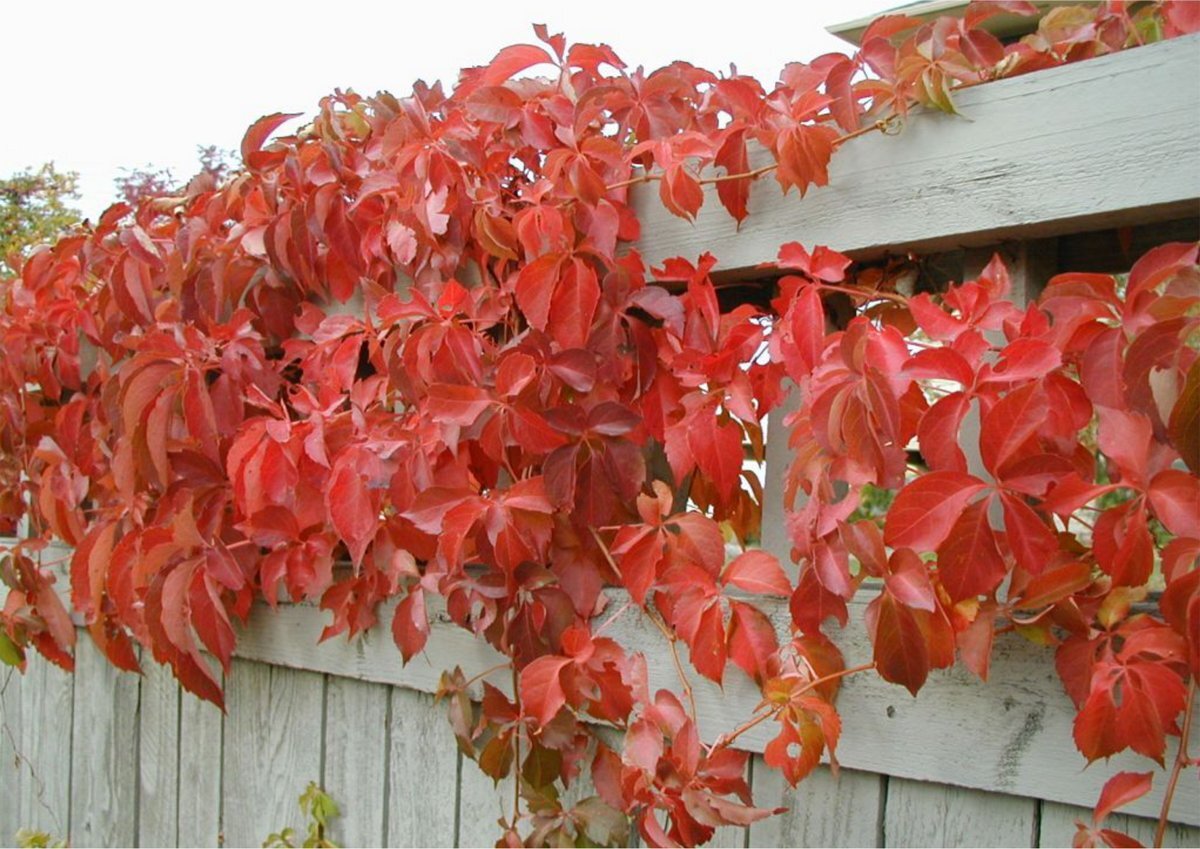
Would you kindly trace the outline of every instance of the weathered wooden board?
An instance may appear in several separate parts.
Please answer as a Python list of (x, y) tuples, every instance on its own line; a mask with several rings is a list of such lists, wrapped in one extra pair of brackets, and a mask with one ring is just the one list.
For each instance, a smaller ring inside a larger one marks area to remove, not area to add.
[(141, 682), (139, 769), (138, 840), (140, 846), (175, 846), (178, 841), (180, 698), (180, 687), (170, 669), (152, 662), (147, 651), (143, 656), (144, 676)]
[[(839, 761), (848, 768), (1083, 805), (1094, 804), (1106, 777), (1120, 769), (1144, 770), (1153, 766), (1140, 757), (1124, 755), (1089, 770), (1074, 746), (1071, 731), (1074, 714), (1047, 651), (1010, 634), (997, 640), (989, 683), (983, 684), (961, 668), (934, 673), (918, 698), (873, 676), (855, 676), (846, 682), (839, 703), (844, 725)], [(317, 645), (324, 616), (314, 607), (294, 606), (255, 612), (252, 626), (244, 632), (236, 652), (243, 657), (434, 692), (440, 670), (461, 666), (469, 677), (500, 662), (501, 657), (431, 608), (432, 634), (426, 653), (403, 668), (396, 663), (395, 649), (383, 627), (358, 644), (336, 639)], [(760, 698), (756, 689), (734, 669), (722, 689), (693, 677), (701, 729), (710, 739), (749, 716)], [(660, 633), (633, 608), (609, 628), (612, 636), (623, 644), (640, 646), (647, 656), (652, 686), (676, 686), (675, 671)], [(851, 624), (837, 639), (850, 665), (870, 659), (871, 649), (862, 621), (866, 598), (851, 604)], [(739, 744), (760, 753), (772, 730), (766, 723), (740, 738)], [(790, 618), (784, 602), (765, 604), (782, 635)], [(1158, 808), (1160, 789), (1133, 805), (1133, 812), (1149, 816)], [(1200, 824), (1200, 815), (1182, 809), (1176, 814), (1183, 823)], [(1193, 750), (1200, 750), (1200, 722), (1194, 729)], [(498, 687), (508, 686), (502, 675), (492, 679)], [(385, 607), (380, 619), (390, 622), (390, 608)]]
[[(656, 186), (638, 186), (632, 200), (643, 227), (638, 247), (647, 263), (660, 264), (664, 258), (712, 252), (725, 272), (750, 272), (760, 263), (773, 261), (781, 243), (824, 244), (860, 257), (907, 251), (929, 252), (1014, 238), (1052, 235), (1196, 215), (1200, 187), (1200, 147), (1194, 143), (1200, 123), (1200, 36), (1190, 36), (965, 90), (955, 97), (963, 118), (930, 112), (911, 114), (899, 136), (870, 135), (851, 141), (833, 155), (828, 186), (783, 196), (773, 176), (759, 179), (750, 194), (750, 215), (739, 227), (719, 204), (711, 185), (694, 224), (670, 215), (661, 205)], [(767, 163), (761, 151), (750, 166)]]
[(938, 847), (1036, 847), (1036, 829), (1037, 801), (1033, 799), (891, 777), (888, 781), (883, 834), (884, 845), (891, 847), (925, 846)]
[(0, 796), (0, 840), (11, 841), (19, 828), (40, 830), (59, 840), (68, 835), (70, 808), (69, 802), (74, 678), (39, 656), (30, 656), (25, 675), (6, 667), (1, 677), (3, 692), (0, 701), (3, 711), (3, 726), (0, 730), (0, 781), (5, 789)]
[[(1049, 802), (1042, 805), (1040, 824), (1040, 847), (1070, 847), (1076, 830), (1075, 820), (1091, 823), (1092, 809)], [(1103, 826), (1124, 832), (1145, 846), (1153, 846), (1157, 820), (1118, 813), (1109, 816)], [(1170, 823), (1164, 835), (1163, 847), (1200, 847), (1200, 828)], [(1193, 775), (1182, 780), (1174, 801), (1174, 805), (1200, 805), (1200, 795)]]
[(763, 763), (761, 756), (755, 756), (754, 773), (755, 804), (761, 807), (788, 807), (788, 812), (751, 824), (749, 831), (749, 846), (754, 847), (861, 847), (881, 845), (884, 776), (842, 768), (836, 779), (828, 767), (820, 766), (797, 787), (791, 788), (781, 774)]
[(224, 732), (222, 804), (225, 844), (235, 846), (258, 846), (271, 834), (290, 826), (304, 834), (297, 801), (310, 781), (320, 781), (324, 678), (320, 674), (235, 660), (226, 684), (228, 715)]
[(493, 846), (502, 833), (501, 820), (511, 821), (514, 807), (514, 779), (512, 775), (496, 783), (468, 758), (462, 758), (458, 819), (459, 827), (456, 845), (464, 847)]
[[(70, 751), (71, 774), (70, 823), (70, 843), (79, 846), (130, 846), (136, 841), (139, 675), (116, 670), (86, 635), (81, 634), (76, 646), (73, 723)], [(39, 727), (38, 734), (45, 735), (47, 730)]]
[(325, 707), (325, 762), (322, 786), (339, 806), (342, 815), (331, 824), (333, 841), (345, 846), (378, 846), (384, 843), (384, 813), (386, 809), (388, 708), (389, 692), (387, 686), (331, 676), (327, 684)]
[(386, 845), (392, 847), (446, 846), (455, 845), (458, 823), (459, 754), (447, 720), (444, 705), (434, 706), (431, 696), (403, 689), (393, 689), (391, 699), (388, 754), (389, 779), (386, 820), (387, 828)]
[(186, 691), (180, 691), (180, 723), (179, 750), (178, 845), (182, 847), (204, 847), (218, 845), (221, 831), (221, 806), (223, 731), (223, 715), (214, 705), (200, 700)]

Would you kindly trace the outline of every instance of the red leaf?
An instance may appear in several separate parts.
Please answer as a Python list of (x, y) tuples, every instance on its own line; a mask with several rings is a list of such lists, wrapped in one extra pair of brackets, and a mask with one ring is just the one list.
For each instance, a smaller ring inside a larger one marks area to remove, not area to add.
[(828, 166), (833, 150), (833, 144), (838, 135), (834, 128), (826, 125), (797, 124), (779, 133), (774, 147), (778, 164), (776, 177), (785, 193), (793, 186), (798, 187), (802, 198), (810, 185), (823, 186), (828, 184)]
[(494, 401), (486, 390), (478, 386), (455, 384), (436, 383), (429, 387), (426, 399), (426, 405), (431, 418), (435, 421), (450, 425), (471, 426)]
[(890, 592), (884, 591), (868, 605), (866, 616), (868, 629), (873, 643), (876, 668), (881, 677), (888, 681), (905, 686), (914, 696), (926, 680), (929, 670), (929, 651), (921, 628), (913, 611), (898, 601)]
[(698, 181), (688, 170), (684, 164), (680, 163), (668, 167), (660, 179), (659, 193), (662, 203), (672, 214), (690, 221), (694, 218), (703, 203), (704, 194)]
[(791, 334), (804, 374), (810, 374), (819, 362), (824, 348), (825, 340), (825, 316), (820, 297), (816, 286), (809, 285), (802, 288), (796, 297), (789, 311), (789, 319), (787, 327)]
[(911, 608), (933, 613), (936, 603), (936, 594), (930, 579), (927, 565), (910, 549), (898, 549), (891, 558), (891, 571), (885, 579), (886, 590), (898, 601)]
[(715, 411), (707, 408), (692, 418), (692, 427), (687, 431), (688, 444), (702, 472), (712, 480), (722, 501), (728, 501), (737, 487), (743, 463), (742, 428), (734, 422), (718, 423)]
[(429, 627), (423, 589), (418, 586), (411, 589), (395, 608), (392, 624), (392, 635), (401, 652), (404, 664), (423, 650), (429, 635)]
[(919, 552), (934, 550), (944, 540), (970, 500), (985, 487), (984, 483), (975, 477), (957, 472), (932, 472), (921, 477), (901, 489), (887, 515), (885, 526), (885, 542), (892, 547), (909, 547)]
[(1101, 450), (1120, 470), (1122, 484), (1140, 486), (1145, 483), (1150, 444), (1153, 438), (1151, 422), (1144, 414), (1097, 405), (1096, 409), (1099, 419), (1098, 442)]
[[(745, 139), (745, 130), (727, 134), (716, 154), (714, 165), (725, 170), (725, 175), (744, 174), (750, 170)], [(723, 180), (716, 185), (719, 200), (732, 217), (739, 223), (746, 218), (751, 178), (735, 180)]]
[(923, 415), (918, 426), (918, 439), (921, 453), (932, 471), (948, 471), (966, 474), (968, 468), (965, 456), (959, 443), (959, 433), (971, 400), (963, 393), (957, 392), (940, 399)]
[(793, 588), (777, 557), (762, 550), (749, 550), (738, 556), (727, 566), (722, 581), (751, 593), (769, 595), (789, 596)]
[(770, 659), (778, 652), (777, 636), (773, 625), (763, 612), (751, 605), (731, 599), (730, 604), (731, 616), (728, 635), (729, 657), (750, 676), (761, 683), (766, 677)]
[(529, 324), (539, 330), (545, 331), (549, 322), (553, 294), (559, 279), (563, 258), (561, 254), (552, 253), (540, 256), (522, 268), (515, 284), (515, 294), (517, 303)]
[(987, 469), (999, 478), (998, 471), (1017, 450), (1037, 432), (1047, 414), (1048, 402), (1044, 392), (1039, 384), (1034, 383), (1023, 386), (1007, 394), (983, 414), (979, 438), (981, 457)]
[(1098, 826), (1112, 812), (1140, 798), (1150, 791), (1152, 784), (1152, 773), (1119, 772), (1105, 783), (1094, 811), (1093, 822)]
[(253, 154), (259, 151), (266, 140), (277, 128), (287, 121), (300, 116), (303, 113), (274, 113), (260, 118), (251, 125), (244, 136), (241, 145), (241, 154), (244, 162), (250, 164), (250, 159)]
[(359, 565), (367, 547), (374, 536), (380, 521), (379, 512), (372, 499), (365, 480), (353, 461), (353, 454), (345, 455), (335, 466), (326, 495), (326, 502), (333, 527), (346, 544), (355, 567)]
[(1005, 527), (1005, 536), (1015, 559), (1022, 568), (1034, 575), (1039, 575), (1058, 550), (1058, 541), (1053, 528), (1040, 518), (1037, 513), (1020, 498), (1006, 492), (1001, 494)]
[(581, 348), (586, 344), (600, 297), (600, 290), (595, 271), (584, 261), (576, 259), (568, 267), (554, 291), (547, 320), (549, 332), (563, 349)]
[(698, 619), (697, 628), (689, 645), (691, 662), (699, 673), (719, 684), (722, 682), (727, 658), (726, 649), (726, 634), (724, 617), (720, 603), (714, 601), (703, 610)]
[(1092, 581), (1092, 568), (1088, 563), (1074, 562), (1042, 573), (1028, 583), (1023, 589), (1014, 607), (1015, 610), (1035, 610), (1057, 602), (1088, 587)]
[(1196, 535), (1200, 529), (1200, 480), (1195, 475), (1175, 469), (1168, 469), (1156, 474), (1149, 485), (1148, 498), (1156, 516), (1171, 533), (1180, 536)]
[(994, 533), (988, 519), (988, 499), (968, 506), (962, 513), (938, 549), (938, 573), (940, 582), (954, 602), (989, 593), (999, 585), (1007, 573), (1007, 567), (997, 547)]
[(538, 658), (521, 670), (519, 681), (522, 708), (526, 715), (534, 717), (542, 727), (547, 726), (567, 701), (560, 678), (561, 671), (573, 662), (570, 658), (551, 655), (547, 655)]
[(548, 53), (541, 47), (527, 44), (517, 44), (503, 48), (483, 70), (478, 79), (479, 84), (486, 86), (494, 86), (503, 83), (522, 71), (539, 64), (553, 63)]

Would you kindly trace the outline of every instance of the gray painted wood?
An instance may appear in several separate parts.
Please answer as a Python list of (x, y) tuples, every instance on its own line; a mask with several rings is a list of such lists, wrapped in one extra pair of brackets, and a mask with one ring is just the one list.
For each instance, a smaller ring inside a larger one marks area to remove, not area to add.
[(180, 694), (179, 685), (169, 667), (156, 664), (146, 651), (144, 655), (144, 676), (141, 686), (139, 773), (138, 843), (142, 846), (175, 846), (178, 841)]
[[(961, 91), (954, 99), (965, 118), (930, 112), (913, 112), (899, 136), (868, 135), (850, 142), (832, 156), (829, 186), (811, 189), (802, 200), (795, 191), (784, 197), (772, 175), (758, 180), (750, 193), (749, 216), (739, 227), (718, 203), (712, 186), (706, 188), (705, 203), (693, 224), (671, 215), (661, 206), (657, 186), (637, 186), (631, 195), (644, 234), (636, 246), (648, 264), (660, 265), (664, 258), (712, 252), (724, 271), (747, 271), (776, 258), (780, 243), (825, 244), (861, 257), (912, 250), (924, 253), (1015, 238), (1037, 237), (1193, 215), (1200, 192), (1200, 147), (1195, 146), (1196, 117), (1200, 112), (1200, 37), (1191, 36)], [(752, 168), (768, 162), (761, 151), (751, 157)]]
[[(1092, 809), (1056, 803), (1045, 803), (1042, 807), (1040, 822), (1040, 847), (1070, 847), (1076, 830), (1075, 820), (1080, 820), (1087, 824), (1091, 823)], [(1146, 846), (1152, 846), (1157, 825), (1157, 819), (1131, 816), (1118, 813), (1109, 816), (1103, 826), (1124, 832)], [(1200, 847), (1200, 828), (1175, 824), (1169, 824), (1164, 836), (1163, 847)], [(1194, 777), (1189, 783), (1185, 776), (1175, 799), (1175, 804), (1200, 805), (1200, 793), (1196, 793)]]
[(10, 667), (0, 667), (0, 785), (7, 792), (0, 792), (0, 841), (12, 842), (17, 829), (21, 827), (19, 810), (22, 764), (18, 754), (22, 732), (21, 692), (25, 679), (19, 671)]
[[(1011, 634), (997, 638), (989, 682), (984, 685), (962, 667), (933, 672), (918, 699), (872, 675), (848, 678), (838, 700), (844, 723), (838, 761), (848, 768), (1085, 806), (1094, 804), (1106, 779), (1120, 770), (1145, 771), (1154, 765), (1131, 753), (1114, 756), (1101, 768), (1088, 769), (1072, 740), (1073, 710), (1046, 650)], [(360, 641), (318, 640), (327, 618), (313, 605), (289, 605), (272, 612), (265, 605), (257, 607), (235, 653), (241, 658), (434, 693), (441, 671), (459, 665), (469, 678), (503, 661), (488, 645), (449, 622), (442, 605), (430, 604), (431, 637), (426, 652), (405, 666), (399, 665), (387, 626), (379, 626)], [(730, 670), (723, 689), (693, 675), (701, 734), (709, 740), (752, 714), (760, 692), (737, 670)], [(638, 645), (647, 656), (651, 689), (677, 686), (676, 674), (661, 634), (632, 608), (611, 626), (609, 635), (625, 645)], [(851, 666), (871, 659), (871, 648), (862, 620), (871, 592), (864, 589), (850, 606), (850, 626), (834, 636)], [(1166, 778), (1160, 777), (1151, 793), (1129, 806), (1134, 815), (1156, 816)], [(783, 638), (789, 633), (790, 619), (784, 600), (763, 600), (762, 605)], [(739, 745), (760, 753), (771, 736), (765, 724), (740, 737)], [(1200, 812), (1176, 806), (1172, 816), (1181, 823), (1200, 826)], [(1200, 723), (1194, 723), (1190, 751), (1200, 751)], [(380, 622), (389, 623), (393, 604), (381, 605)], [(508, 686), (504, 673), (494, 673), (490, 680), (502, 689)], [(611, 590), (613, 611), (622, 605), (621, 594)]]
[[(1084, 770), (1086, 763), (1074, 746), (1071, 729), (1075, 712), (1060, 683), (1049, 652), (1012, 634), (997, 638), (988, 684), (982, 683), (961, 667), (934, 673), (916, 700), (903, 689), (866, 674), (848, 678), (838, 701), (844, 724), (838, 755), (841, 765), (853, 769), (1083, 805), (1093, 804), (1107, 778), (1119, 770), (1145, 771), (1154, 765), (1129, 753), (1113, 757), (1105, 769)], [(469, 677), (501, 662), (500, 656), (462, 629), (446, 621), (440, 607), (431, 605), (431, 637), (425, 653), (401, 668), (385, 627), (380, 627), (363, 642), (318, 641), (325, 619), (317, 608), (300, 605), (280, 608), (274, 616), (256, 611), (253, 626), (246, 630), (236, 652), (243, 657), (434, 692), (440, 671), (459, 665)], [(723, 689), (697, 676), (692, 677), (702, 735), (709, 740), (751, 715), (760, 698), (759, 691), (736, 669), (729, 670)], [(609, 634), (623, 645), (638, 645), (647, 656), (651, 689), (677, 686), (676, 672), (659, 631), (633, 608), (610, 626)], [(850, 666), (870, 660), (871, 648), (862, 619), (871, 592), (864, 590), (850, 606), (851, 623), (835, 637)], [(787, 635), (791, 620), (784, 601), (762, 601), (781, 635)], [(759, 753), (771, 737), (765, 724), (740, 737), (739, 744)], [(1152, 816), (1161, 801), (1162, 779), (1151, 794), (1133, 805), (1134, 813)], [(1200, 825), (1200, 815), (1183, 810), (1175, 815), (1184, 823)], [(1191, 750), (1200, 750), (1200, 723), (1195, 723)], [(381, 622), (390, 622), (390, 604), (381, 607)], [(497, 675), (493, 682), (504, 688), (503, 675)]]
[(884, 827), (884, 845), (891, 847), (928, 846), (1030, 847), (1035, 845), (1037, 800), (892, 777), (888, 782)]
[(223, 715), (215, 705), (202, 701), (186, 691), (180, 691), (179, 779), (178, 814), (178, 845), (185, 847), (202, 847), (218, 845), (221, 831), (221, 792)]
[(458, 846), (465, 847), (494, 846), (504, 831), (499, 820), (511, 821), (514, 804), (514, 778), (512, 774), (498, 783), (481, 771), (475, 762), (463, 757), (460, 789)]
[(325, 710), (325, 764), (322, 786), (339, 806), (342, 815), (331, 824), (331, 839), (344, 846), (377, 846), (383, 844), (387, 757), (387, 714), (389, 693), (386, 686), (331, 676), (327, 683)]
[[(436, 706), (429, 695), (395, 688), (392, 692), (388, 755), (389, 782), (386, 845), (392, 847), (431, 846), (453, 846), (456, 833), (458, 788), (458, 752), (446, 715), (444, 703)], [(474, 769), (473, 764), (466, 764), (464, 769)]]
[(789, 811), (750, 825), (748, 844), (752, 847), (792, 846), (797, 847), (853, 847), (878, 846), (882, 832), (880, 818), (882, 810), (884, 778), (880, 775), (842, 768), (835, 779), (827, 766), (820, 766), (793, 790), (779, 772), (767, 766), (759, 755), (754, 762), (755, 804), (760, 807), (787, 807)]
[(70, 749), (71, 777), (70, 820), (71, 844), (79, 846), (110, 846), (133, 845), (136, 839), (138, 718), (140, 676), (120, 671), (113, 667), (89, 638), (81, 634), (76, 646), (76, 664), (74, 694), (73, 733)]
[(0, 773), (5, 790), (0, 795), (0, 841), (12, 841), (18, 828), (27, 828), (45, 832), (60, 840), (68, 834), (70, 809), (69, 800), (74, 678), (35, 653), (30, 651), (25, 674), (5, 668), (2, 676), (4, 692), (0, 699), (4, 712), (4, 723), (0, 731)]
[(323, 675), (236, 660), (227, 679), (226, 696), (228, 713), (223, 745), (223, 827), (225, 844), (235, 846), (258, 846), (271, 834), (290, 826), (304, 834), (297, 800), (311, 781), (320, 781), (322, 732)]

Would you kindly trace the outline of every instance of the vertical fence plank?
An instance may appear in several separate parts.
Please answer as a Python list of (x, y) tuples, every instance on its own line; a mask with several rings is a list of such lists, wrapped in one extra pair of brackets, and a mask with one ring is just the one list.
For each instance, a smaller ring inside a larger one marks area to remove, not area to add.
[(0, 842), (7, 846), (15, 842), (14, 837), (17, 830), (22, 827), (19, 807), (23, 774), (26, 769), (18, 754), (22, 732), (21, 696), (23, 687), (27, 685), (22, 674), (13, 667), (0, 667), (0, 789), (0, 837)]
[(952, 846), (1033, 847), (1037, 802), (1032, 799), (891, 777), (888, 786), (884, 826), (885, 846)]
[(382, 845), (384, 838), (384, 817), (387, 749), (383, 744), (386, 738), (388, 690), (386, 686), (331, 676), (328, 682), (326, 696), (324, 789), (339, 805), (341, 815), (332, 825), (332, 838), (339, 844), (349, 846), (367, 846)]
[(828, 767), (820, 766), (797, 787), (791, 788), (780, 772), (767, 766), (760, 756), (755, 756), (754, 773), (755, 804), (761, 807), (788, 807), (786, 813), (750, 825), (749, 845), (753, 847), (785, 846), (804, 847), (877, 846), (879, 839), (883, 792), (883, 776), (843, 768), (836, 779)]
[[(392, 847), (453, 845), (456, 833), (458, 789), (458, 750), (446, 718), (444, 705), (434, 706), (431, 696), (400, 688), (393, 688), (390, 726), (388, 823), (386, 845)], [(469, 812), (468, 817), (476, 816), (478, 812)]]
[[(1083, 807), (1044, 801), (1040, 823), (1040, 847), (1070, 846), (1076, 830), (1075, 820), (1091, 823), (1092, 810)], [(1152, 846), (1157, 822), (1152, 819), (1121, 814), (1113, 814), (1105, 822), (1105, 827), (1126, 833), (1145, 846)], [(1170, 822), (1164, 835), (1163, 847), (1200, 847), (1200, 828), (1178, 824)], [(1181, 784), (1179, 793), (1175, 798), (1175, 804), (1190, 804), (1194, 809), (1200, 802), (1195, 792), (1187, 793), (1188, 788)]]
[(180, 691), (180, 704), (178, 830), (178, 845), (182, 847), (201, 847), (214, 846), (220, 844), (221, 808), (223, 715), (217, 707), (185, 691)]
[(511, 820), (514, 802), (514, 776), (510, 775), (497, 784), (468, 758), (463, 758), (459, 802), (459, 836), (457, 845), (463, 847), (493, 846), (502, 833), (499, 819)]
[(147, 651), (144, 656), (144, 677), (142, 681), (140, 719), (138, 837), (140, 846), (176, 846), (178, 839), (177, 817), (179, 793), (178, 771), (179, 763), (179, 725), (180, 691), (178, 683), (169, 667), (156, 664)]
[(226, 688), (228, 714), (225, 730), (223, 752), (223, 826), (225, 843), (234, 846), (258, 846), (271, 834), (289, 826), (300, 829), (301, 821), (297, 800), (309, 782), (320, 780), (322, 731), (323, 676), (316, 673), (235, 660)]
[[(72, 742), (70, 746), (71, 780), (70, 817), (71, 843), (80, 846), (132, 846), (136, 839), (138, 717), (140, 676), (120, 671), (113, 667), (88, 637), (82, 635), (76, 646), (76, 661)], [(49, 734), (49, 729), (41, 728), (40, 734)]]
[(4, 669), (3, 697), (4, 725), (0, 730), (0, 753), (4, 762), (0, 766), (3, 789), (0, 794), (0, 842), (12, 841), (18, 828), (27, 828), (46, 832), (56, 839), (65, 839), (69, 829), (70, 752), (73, 704), (73, 677), (31, 651), (24, 675), (13, 669)]

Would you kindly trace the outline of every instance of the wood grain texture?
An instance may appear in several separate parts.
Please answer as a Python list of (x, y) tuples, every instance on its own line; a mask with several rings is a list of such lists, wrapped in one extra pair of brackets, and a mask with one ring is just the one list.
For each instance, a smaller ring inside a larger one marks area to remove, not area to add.
[(457, 845), (463, 847), (494, 846), (503, 831), (500, 820), (510, 821), (512, 817), (514, 797), (514, 777), (510, 775), (497, 784), (472, 761), (464, 756), (462, 763), (459, 809), (459, 832)]
[(896, 778), (888, 780), (884, 827), (884, 844), (890, 847), (924, 846), (959, 847), (1034, 847), (1037, 802), (1032, 799)]
[[(838, 756), (843, 766), (853, 769), (1082, 805), (1093, 805), (1106, 778), (1120, 769), (1147, 770), (1154, 764), (1128, 753), (1113, 757), (1106, 768), (1085, 770), (1085, 762), (1074, 746), (1071, 730), (1075, 712), (1060, 683), (1049, 652), (1010, 633), (997, 638), (989, 681), (985, 685), (961, 667), (933, 673), (916, 700), (903, 689), (866, 674), (848, 678), (838, 701), (844, 724)], [(324, 618), (316, 608), (299, 605), (255, 612), (251, 627), (244, 631), (236, 653), (243, 657), (434, 692), (440, 670), (461, 666), (468, 678), (502, 661), (499, 655), (465, 631), (447, 622), (442, 607), (431, 605), (431, 637), (425, 653), (402, 668), (396, 663), (394, 646), (384, 628), (378, 628), (363, 642), (328, 641), (317, 645)], [(760, 698), (757, 689), (735, 668), (728, 673), (723, 690), (696, 675), (693, 679), (701, 732), (709, 740), (751, 715)], [(623, 645), (637, 646), (647, 656), (651, 689), (678, 684), (664, 639), (646, 618), (632, 608), (610, 627), (610, 635)], [(871, 659), (871, 648), (862, 620), (870, 591), (865, 591), (850, 605), (851, 623), (835, 637), (851, 666)], [(788, 632), (790, 617), (783, 600), (761, 602), (782, 636)], [(739, 744), (759, 753), (770, 739), (771, 725), (765, 724), (740, 737)], [(1162, 779), (1151, 794), (1133, 805), (1136, 814), (1151, 815), (1159, 808)], [(1186, 824), (1200, 825), (1200, 814), (1179, 808), (1173, 815)], [(1200, 725), (1193, 728), (1192, 751), (1200, 750)], [(498, 674), (490, 680), (507, 691), (506, 676)], [(390, 622), (390, 605), (382, 606), (381, 622)]]
[(434, 706), (431, 696), (403, 689), (393, 689), (389, 734), (390, 746), (388, 751), (389, 793), (386, 845), (392, 847), (433, 846), (452, 846), (455, 840), (458, 796), (458, 751), (446, 717), (444, 705)]
[(141, 686), (139, 769), (139, 794), (138, 838), (140, 846), (174, 846), (178, 844), (179, 762), (180, 687), (169, 667), (157, 665), (145, 652), (144, 657), (144, 675)]
[(18, 828), (41, 830), (60, 840), (68, 834), (70, 810), (69, 802), (74, 678), (36, 654), (30, 653), (25, 675), (6, 667), (0, 677), (3, 689), (0, 704), (4, 711), (4, 724), (0, 731), (0, 787), (0, 841), (12, 841)]
[(223, 755), (223, 824), (225, 844), (235, 846), (258, 846), (271, 834), (289, 826), (304, 834), (297, 800), (311, 781), (320, 781), (323, 697), (323, 675), (236, 660), (226, 683), (227, 716)]
[[(1072, 838), (1076, 831), (1075, 820), (1091, 823), (1092, 809), (1088, 808), (1057, 803), (1045, 803), (1042, 807), (1040, 823), (1040, 847), (1066, 847), (1072, 845)], [(1103, 826), (1126, 833), (1145, 846), (1152, 846), (1157, 823), (1156, 819), (1118, 813), (1109, 816)], [(1200, 847), (1200, 828), (1176, 824), (1169, 824), (1164, 837), (1163, 847)], [(1174, 805), (1200, 806), (1200, 792), (1196, 791), (1194, 776), (1191, 781), (1182, 778)]]
[[(638, 186), (631, 195), (641, 226), (642, 237), (636, 246), (649, 266), (675, 255), (694, 258), (704, 249), (714, 254), (725, 272), (750, 273), (759, 263), (774, 261), (781, 243), (825, 244), (861, 258), (909, 250), (930, 252), (1009, 239), (1051, 235), (1195, 215), (1200, 189), (1200, 147), (1194, 143), (1200, 112), (1200, 36), (1189, 36), (1097, 59), (991, 83), (955, 95), (962, 117), (914, 111), (897, 137), (873, 134), (851, 141), (833, 155), (827, 187), (811, 189), (802, 200), (795, 192), (783, 196), (773, 176), (758, 180), (750, 193), (749, 216), (739, 227), (719, 204), (711, 185), (694, 224), (670, 215), (659, 201), (657, 186)], [(751, 168), (767, 163), (762, 151), (751, 157)]]
[(322, 784), (326, 792), (338, 803), (342, 815), (331, 824), (331, 838), (343, 846), (377, 846), (383, 844), (387, 757), (387, 727), (388, 688), (382, 685), (331, 676), (327, 684), (325, 706), (325, 765)]
[(754, 766), (755, 804), (761, 807), (788, 807), (786, 813), (750, 825), (749, 842), (750, 847), (792, 846), (797, 847), (862, 847), (879, 845), (884, 778), (880, 775), (842, 768), (835, 779), (827, 766), (821, 766), (795, 788), (791, 788), (781, 774), (768, 766), (756, 755)]
[(6, 790), (0, 793), (0, 841), (14, 841), (14, 836), (18, 828), (22, 827), (19, 810), (21, 778), (24, 768), (18, 755), (22, 731), (21, 691), (26, 679), (16, 668), (4, 667), (0, 669), (0, 786)]
[(71, 778), (70, 819), (71, 844), (78, 846), (130, 846), (136, 841), (138, 720), (140, 676), (114, 668), (86, 635), (81, 634), (76, 646), (76, 664), (74, 694), (73, 731), (70, 747)]
[(181, 690), (180, 705), (178, 828), (178, 845), (182, 847), (202, 847), (219, 845), (221, 828), (222, 745), (223, 715), (217, 707)]

